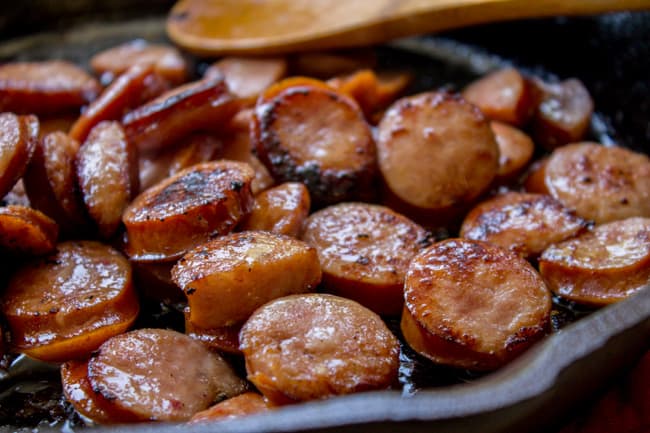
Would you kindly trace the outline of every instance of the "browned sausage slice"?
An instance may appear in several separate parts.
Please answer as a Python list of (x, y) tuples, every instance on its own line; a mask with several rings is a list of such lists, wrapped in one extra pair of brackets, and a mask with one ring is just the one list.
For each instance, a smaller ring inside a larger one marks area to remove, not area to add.
[(241, 348), (244, 353), (248, 378), (272, 402), (276, 404), (327, 398), (332, 396), (390, 387), (396, 381), (399, 362), (399, 343), (379, 316), (354, 301), (327, 294), (307, 294), (289, 296), (271, 302), (256, 311), (246, 323), (240, 332)]
[(151, 151), (161, 149), (173, 144), (188, 134), (203, 129), (218, 129), (226, 126), (231, 117), (239, 110), (239, 105), (229, 93), (223, 78), (195, 82), (184, 85), (167, 92), (150, 102), (133, 110), (125, 115), (122, 120), (129, 140), (136, 144), (140, 151)]
[(42, 213), (34, 209), (22, 206), (11, 205), (6, 207), (0, 207), (0, 251), (15, 253), (22, 255), (39, 255), (46, 254), (54, 250), (56, 241), (58, 236), (58, 225), (51, 219)]
[(248, 163), (255, 170), (255, 177), (252, 183), (252, 190), (255, 195), (275, 185), (275, 181), (264, 164), (252, 153), (250, 133), (250, 129), (247, 125), (245, 130), (240, 130), (222, 137), (224, 141), (223, 148), (223, 152), (220, 156), (221, 158)]
[(506, 182), (514, 180), (521, 174), (532, 158), (534, 150), (534, 144), (530, 137), (523, 132), (507, 124), (496, 121), (492, 121), (490, 125), (495, 137), (499, 150), (499, 166), (496, 180), (499, 182)]
[(171, 278), (171, 270), (175, 262), (170, 262), (151, 263), (141, 262), (133, 262), (134, 274), (137, 287), (141, 295), (147, 298), (159, 301), (169, 305), (186, 301), (184, 293), (174, 283)]
[(549, 193), (570, 209), (574, 209), (579, 216), (601, 223), (637, 216), (650, 217), (650, 158), (643, 154), (619, 147), (607, 147), (592, 143), (575, 143), (556, 149), (550, 157), (544, 171), (545, 185)]
[(237, 97), (249, 100), (253, 102), (256, 97), (270, 85), (283, 78), (287, 72), (287, 61), (283, 58), (257, 58), (235, 57), (227, 57), (220, 60), (207, 69), (205, 73), (204, 78), (223, 76), (231, 92)]
[(528, 259), (536, 258), (540, 254), (550, 245), (577, 235), (587, 227), (587, 222), (565, 207), (558, 201), (550, 196), (544, 195), (511, 192), (494, 197), (481, 203), (469, 212), (462, 224), (460, 236), (467, 239), (486, 241), (513, 251)]
[(253, 392), (248, 392), (223, 401), (205, 410), (195, 414), (190, 421), (191, 423), (219, 420), (233, 419), (257, 413), (265, 412), (273, 408), (260, 394)]
[(578, 79), (571, 79), (555, 84), (544, 83), (536, 79), (534, 83), (540, 96), (533, 119), (533, 134), (536, 142), (547, 149), (551, 150), (559, 146), (580, 141), (585, 137), (594, 107), (593, 101), (584, 85)]
[(532, 193), (551, 195), (545, 183), (545, 171), (548, 160), (548, 156), (537, 160), (533, 163), (531, 165), (527, 171), (523, 184), (526, 191)]
[(254, 174), (252, 168), (248, 164), (224, 160), (204, 163), (190, 167), (165, 180), (139, 195), (126, 209), (122, 218), (127, 230), (128, 240), (126, 251), (132, 260), (143, 261), (168, 261), (178, 258), (190, 249), (216, 235), (222, 235), (231, 232), (241, 219), (250, 212), (254, 200), (251, 191), (251, 184)]
[(255, 199), (255, 204), (251, 212), (241, 225), (241, 230), (262, 230), (294, 237), (298, 237), (310, 208), (310, 199), (309, 192), (303, 184), (289, 182), (264, 191), (257, 195)]
[(54, 219), (59, 225), (63, 232), (71, 234), (82, 232), (87, 224), (83, 202), (80, 196), (78, 188), (75, 167), (75, 159), (80, 144), (62, 132), (54, 132), (45, 136), (38, 142), (31, 162), (23, 179), (26, 191), (32, 206)]
[(551, 289), (560, 296), (579, 303), (598, 305), (610, 304), (626, 298), (643, 289), (650, 281), (650, 218), (640, 218), (636, 217), (597, 226), (593, 231), (567, 241), (550, 246), (540, 257), (540, 271)]
[(53, 60), (40, 62), (22, 62), (8, 63), (0, 66), (0, 111), (10, 111), (18, 113), (28, 113), (41, 114), (56, 113), (67, 110), (76, 109), (95, 99), (101, 90), (99, 83), (87, 73), (76, 65), (65, 61)]
[(544, 335), (550, 317), (551, 305), (550, 293), (541, 277), (528, 262), (514, 253), (485, 242), (457, 239), (449, 239), (431, 246), (414, 258), (407, 273), (405, 285), (405, 303), (401, 326), (406, 341), (413, 349), (436, 362), (466, 369), (485, 370), (494, 369), (508, 362)]
[(112, 338), (103, 344), (89, 362), (88, 375), (93, 388), (120, 409), (128, 412), (140, 420), (163, 421), (185, 421), (198, 412), (206, 409), (220, 397), (232, 397), (246, 391), (246, 385), (223, 359), (186, 335), (171, 330), (155, 329), (139, 329)]
[(41, 259), (27, 263), (10, 278), (2, 303), (2, 309), (10, 328), (13, 344), (17, 350), (35, 358), (50, 361), (63, 361), (86, 356), (109, 338), (126, 330), (134, 322), (139, 310), (138, 301), (132, 283), (130, 264), (122, 255), (110, 247), (91, 241), (58, 243), (56, 252)]
[(491, 73), (470, 84), (463, 92), (463, 97), (476, 106), (489, 118), (522, 127), (529, 119), (534, 109), (534, 100), (531, 85), (515, 68), (505, 68)]
[(11, 113), (0, 113), (0, 197), (4, 197), (9, 192), (24, 173), (34, 151), (38, 135), (38, 119), (34, 116), (17, 116)]
[(190, 309), (186, 307), (184, 311), (185, 323), (185, 334), (202, 343), (211, 350), (216, 351), (241, 355), (239, 348), (239, 333), (243, 323), (233, 324), (235, 325), (212, 328), (205, 328), (195, 325), (190, 319)]
[(468, 203), (475, 199), (489, 187), (497, 172), (498, 166), (498, 147), (488, 122), (478, 109), (457, 96), (439, 92), (432, 92), (399, 99), (387, 112), (380, 123), (377, 142), (379, 166), (388, 188), (403, 201), (418, 208), (429, 210), (442, 210)]
[(118, 122), (101, 122), (92, 129), (89, 136), (77, 153), (76, 162), (77, 177), (80, 190), (88, 213), (98, 226), (100, 235), (104, 238), (110, 238), (116, 231), (119, 225), (123, 211), (139, 191), (139, 186), (137, 150), (126, 138), (123, 128)]
[(428, 233), (420, 226), (406, 217), (382, 206), (360, 203), (344, 203), (323, 209), (311, 215), (305, 223), (302, 239), (317, 249), (323, 273), (323, 284), (326, 290), (332, 293), (352, 299), (380, 314), (398, 315), (402, 310), (404, 277), (411, 259), (424, 247), (430, 243)]
[(190, 321), (203, 328), (213, 328), (233, 325), (245, 321), (256, 308), (273, 299), (290, 294), (301, 293), (314, 290), (322, 278), (316, 250), (303, 242), (289, 237), (266, 232), (241, 232), (217, 238), (197, 247), (181, 258), (172, 270), (172, 278), (176, 284), (184, 290), (187, 297), (190, 310)]
[[(358, 106), (351, 98), (335, 91), (323, 82), (303, 80), (294, 85), (280, 82), (269, 88), (259, 99), (256, 107), (251, 137), (258, 156), (276, 180), (282, 182), (296, 181), (304, 183), (308, 187), (312, 199), (316, 205), (338, 202), (369, 194), (376, 169), (376, 153), (371, 131)], [(284, 80), (295, 83), (296, 79)]]

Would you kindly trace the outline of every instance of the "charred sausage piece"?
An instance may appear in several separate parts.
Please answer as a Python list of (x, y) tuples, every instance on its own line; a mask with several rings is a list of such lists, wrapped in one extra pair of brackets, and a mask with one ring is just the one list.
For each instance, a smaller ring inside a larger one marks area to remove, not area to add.
[(379, 316), (354, 301), (327, 294), (306, 294), (289, 296), (275, 300), (258, 309), (245, 324), (240, 334), (240, 347), (244, 354), (248, 378), (273, 404), (281, 404), (327, 398), (332, 396), (390, 387), (396, 381), (399, 362), (399, 343)]
[(515, 68), (505, 68), (491, 73), (470, 84), (463, 92), (463, 98), (475, 105), (489, 118), (517, 126), (522, 126), (529, 120), (534, 109), (534, 95), (532, 87), (528, 81)]
[(4, 207), (0, 207), (0, 251), (23, 255), (40, 255), (49, 253), (54, 250), (58, 234), (58, 225), (51, 219), (37, 210), (22, 206), (11, 205)]
[(538, 80), (534, 82), (537, 89), (539, 101), (536, 108), (533, 119), (533, 135), (537, 143), (550, 150), (563, 145), (580, 141), (585, 137), (593, 112), (594, 104), (588, 91), (578, 79), (570, 79), (560, 83), (554, 84), (544, 83)]
[(79, 67), (71, 63), (57, 60), (38, 62), (22, 62), (8, 63), (0, 66), (0, 111), (9, 111), (17, 113), (34, 114), (39, 114), (59, 113), (63, 111), (77, 109), (83, 105), (95, 99), (101, 91), (100, 83)]
[(114, 234), (119, 226), (123, 211), (139, 191), (139, 186), (137, 150), (126, 138), (123, 128), (118, 122), (101, 122), (92, 129), (88, 138), (78, 151), (76, 158), (76, 168), (79, 187), (88, 213), (97, 225), (101, 237), (108, 239)]
[(4, 197), (13, 187), (16, 183), (23, 175), (35, 149), (36, 143), (38, 136), (38, 119), (34, 116), (17, 116), (11, 113), (0, 113), (0, 197)]
[[(147, 101), (142, 101), (142, 95), (150, 81), (156, 80), (153, 66), (149, 64), (135, 65), (123, 73), (106, 88), (99, 97), (90, 104), (70, 129), (70, 136), (80, 142), (84, 141), (93, 127), (102, 121), (121, 119), (127, 110)], [(162, 87), (158, 87), (162, 91)], [(151, 95), (155, 97), (159, 95)]]
[(489, 187), (497, 172), (499, 152), (495, 139), (488, 122), (478, 109), (457, 96), (439, 92), (432, 92), (399, 99), (386, 113), (379, 125), (377, 145), (380, 170), (390, 191), (403, 201), (412, 206), (429, 211), (441, 211), (465, 205), (475, 199)]
[(140, 194), (124, 211), (122, 218), (127, 230), (128, 240), (126, 251), (132, 260), (141, 261), (169, 261), (179, 258), (190, 249), (212, 237), (229, 233), (252, 208), (254, 200), (251, 190), (251, 184), (254, 174), (252, 168), (247, 164), (230, 161), (214, 161), (196, 165), (182, 171)]
[(110, 247), (91, 241), (59, 243), (55, 253), (28, 263), (18, 270), (10, 279), (3, 300), (2, 309), (10, 328), (13, 344), (16, 350), (38, 359), (59, 362), (86, 356), (109, 338), (125, 331), (134, 322), (139, 310), (138, 301), (132, 283), (130, 264), (122, 255)]
[(90, 63), (92, 68), (96, 73), (104, 75), (103, 81), (111, 81), (112, 77), (116, 77), (135, 65), (152, 65), (156, 73), (168, 80), (173, 85), (179, 85), (187, 79), (188, 67), (187, 62), (175, 47), (166, 45), (150, 44), (143, 40), (135, 40), (111, 48), (98, 53), (92, 57)]
[(485, 242), (457, 239), (448, 239), (431, 246), (414, 258), (407, 273), (405, 284), (405, 305), (401, 323), (401, 328), (406, 342), (419, 353), (435, 362), (472, 370), (493, 370), (508, 362), (544, 335), (549, 321), (551, 308), (551, 296), (542, 278), (528, 262), (514, 253)]
[(220, 60), (207, 69), (203, 78), (208, 78), (222, 76), (224, 77), (230, 91), (236, 96), (253, 103), (256, 97), (268, 87), (285, 76), (287, 72), (287, 61), (283, 58), (263, 58), (227, 57)]
[(60, 368), (63, 394), (67, 400), (79, 414), (95, 423), (102, 424), (111, 424), (137, 421), (137, 419), (127, 412), (119, 409), (110, 401), (106, 399), (99, 393), (93, 390), (88, 378), (88, 360), (73, 360), (62, 363)]
[(550, 196), (544, 195), (510, 192), (493, 198), (479, 204), (468, 214), (463, 222), (460, 233), (461, 237), (468, 239), (486, 241), (513, 251), (528, 259), (535, 259), (550, 245), (575, 236), (587, 228), (587, 222), (565, 207), (558, 201)]
[(367, 196), (371, 193), (373, 180), (376, 169), (376, 151), (371, 132), (357, 104), (350, 98), (331, 89), (325, 83), (313, 84), (306, 82), (289, 86), (283, 82), (278, 83), (267, 90), (259, 99), (255, 112), (252, 135), (257, 155), (278, 182), (298, 181), (306, 185), (316, 206)]
[(574, 209), (579, 216), (599, 223), (603, 223), (635, 216), (650, 217), (650, 158), (643, 154), (619, 147), (607, 147), (592, 143), (575, 143), (557, 149), (552, 153), (544, 170), (544, 183), (550, 194), (570, 209)]
[(516, 180), (531, 160), (534, 150), (534, 144), (530, 137), (523, 132), (507, 124), (496, 121), (492, 121), (490, 125), (495, 137), (499, 150), (499, 166), (496, 179), (497, 182), (504, 183)]
[(636, 217), (597, 226), (592, 232), (586, 233), (576, 238), (550, 246), (540, 257), (540, 271), (552, 291), (562, 297), (582, 304), (603, 305), (614, 303), (630, 296), (647, 286), (650, 281), (650, 219)]
[(192, 82), (167, 92), (150, 102), (135, 109), (124, 116), (122, 120), (129, 140), (136, 144), (140, 151), (150, 151), (159, 150), (173, 144), (191, 132), (205, 129), (212, 130), (225, 127), (230, 119), (239, 109), (239, 105), (229, 93), (225, 83), (222, 78)]
[(155, 329), (139, 329), (112, 338), (104, 343), (88, 363), (88, 376), (93, 389), (110, 401), (119, 409), (127, 412), (139, 420), (160, 421), (187, 421), (196, 413), (206, 409), (220, 397), (231, 397), (246, 391), (246, 385), (220, 356), (211, 352), (200, 343), (183, 334), (171, 330)]
[(191, 322), (200, 327), (213, 328), (233, 325), (247, 320), (254, 310), (270, 300), (286, 295), (313, 291), (321, 280), (321, 272), (316, 250), (304, 242), (284, 236), (266, 232), (241, 232), (217, 238), (197, 247), (181, 258), (172, 270), (172, 279), (187, 294)]
[(75, 166), (75, 160), (79, 147), (79, 143), (62, 132), (55, 132), (45, 136), (37, 143), (32, 160), (23, 179), (26, 191), (32, 206), (41, 211), (56, 221), (64, 233), (79, 236), (79, 232), (84, 232), (87, 225), (83, 202), (80, 196), (77, 181)]
[(271, 410), (272, 406), (266, 401), (262, 395), (254, 392), (248, 392), (223, 401), (203, 411), (196, 413), (190, 420), (191, 423), (204, 422), (219, 420), (223, 420), (239, 418), (248, 415), (264, 412)]
[(428, 233), (420, 226), (406, 217), (382, 206), (359, 203), (344, 203), (323, 209), (311, 215), (305, 223), (302, 239), (317, 249), (323, 273), (323, 286), (329, 292), (355, 300), (379, 314), (397, 315), (402, 311), (404, 278), (410, 261), (429, 241)]
[(235, 325), (212, 328), (204, 328), (196, 325), (190, 319), (190, 309), (186, 307), (184, 311), (185, 323), (185, 334), (194, 339), (199, 341), (211, 350), (216, 351), (241, 355), (239, 348), (239, 333), (243, 323), (233, 324)]
[(310, 208), (310, 198), (308, 189), (301, 183), (285, 183), (262, 192), (256, 196), (254, 206), (251, 212), (241, 225), (241, 230), (262, 230), (298, 238)]

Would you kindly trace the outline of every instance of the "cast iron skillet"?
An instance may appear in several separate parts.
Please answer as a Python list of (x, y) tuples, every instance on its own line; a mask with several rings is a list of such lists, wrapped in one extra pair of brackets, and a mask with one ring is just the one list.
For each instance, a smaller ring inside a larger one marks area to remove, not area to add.
[[(370, 432), (517, 432), (543, 430), (562, 420), (579, 401), (606, 384), (647, 349), (650, 338), (650, 287), (631, 299), (600, 310), (552, 335), (513, 363), (493, 374), (481, 378), (440, 370), (419, 370), (417, 357), (407, 351), (402, 360), (403, 391), (372, 392), (299, 405), (245, 419), (202, 425), (130, 425), (95, 430), (127, 433), (150, 432)], [(605, 144), (618, 143), (647, 153), (650, 141), (650, 13), (637, 13), (575, 19), (536, 20), (478, 27), (432, 37), (404, 40), (378, 50), (380, 66), (404, 68), (406, 64), (418, 74), (413, 92), (444, 86), (455, 89), (478, 75), (505, 64), (511, 64), (548, 79), (576, 76), (583, 80), (593, 95), (599, 112), (594, 118), (591, 135)], [(166, 0), (97, 2), (33, 0), (0, 8), (0, 60), (62, 58), (84, 63), (90, 53), (136, 37), (154, 40), (164, 39), (162, 19), (171, 2)], [(63, 33), (42, 33), (57, 28), (67, 30)], [(0, 384), (0, 402), (5, 391)], [(560, 310), (571, 316), (572, 310)], [(470, 383), (449, 385), (460, 381)]]

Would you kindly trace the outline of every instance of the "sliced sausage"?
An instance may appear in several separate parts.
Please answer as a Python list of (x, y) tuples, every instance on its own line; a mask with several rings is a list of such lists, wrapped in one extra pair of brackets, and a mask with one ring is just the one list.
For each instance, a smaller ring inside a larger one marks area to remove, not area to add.
[(223, 359), (186, 335), (171, 330), (155, 329), (139, 329), (112, 338), (104, 343), (90, 360), (88, 367), (88, 377), (93, 388), (120, 409), (141, 420), (160, 421), (185, 421), (198, 412), (206, 409), (219, 398), (230, 397), (246, 392), (246, 385)]
[(134, 65), (153, 65), (155, 71), (174, 85), (182, 84), (186, 79), (188, 72), (188, 64), (179, 51), (173, 46), (158, 44), (150, 44), (143, 40), (134, 40), (97, 53), (90, 60), (91, 67), (97, 74), (108, 75), (108, 79), (104, 78), (104, 81), (108, 81), (124, 72)]
[(354, 301), (327, 294), (306, 294), (289, 296), (275, 300), (258, 309), (245, 324), (240, 334), (240, 347), (244, 354), (248, 378), (272, 403), (279, 404), (326, 398), (333, 396), (390, 387), (396, 380), (399, 363), (399, 343), (379, 316)]
[(59, 113), (66, 110), (77, 109), (83, 105), (95, 99), (101, 91), (100, 83), (79, 67), (69, 62), (57, 60), (39, 62), (21, 62), (7, 63), (0, 66), (0, 111), (9, 111), (17, 113), (38, 114)]
[(248, 164), (230, 161), (215, 161), (196, 165), (182, 171), (147, 190), (136, 197), (123, 213), (122, 219), (127, 231), (128, 239), (126, 251), (132, 260), (141, 261), (170, 261), (180, 257), (190, 249), (214, 236), (226, 234), (232, 231), (242, 218), (250, 212), (254, 201), (250, 186), (254, 175), (252, 168)]
[(139, 190), (138, 164), (137, 151), (134, 145), (127, 140), (123, 129), (118, 122), (101, 122), (92, 129), (87, 139), (78, 151), (76, 158), (76, 171), (79, 186), (87, 212), (97, 225), (100, 235), (104, 238), (110, 238), (116, 231), (119, 226), (122, 214), (124, 210)]
[(539, 259), (540, 271), (552, 291), (562, 297), (582, 304), (603, 305), (614, 303), (630, 296), (646, 287), (650, 281), (650, 218), (635, 217), (597, 226), (593, 231), (549, 247)]
[(352, 299), (380, 314), (398, 315), (402, 311), (404, 277), (410, 261), (421, 249), (430, 243), (429, 234), (420, 226), (406, 217), (382, 206), (360, 203), (344, 203), (323, 209), (311, 215), (306, 221), (302, 239), (316, 248), (323, 272), (323, 286), (329, 292)]
[(281, 82), (268, 89), (260, 98), (256, 107), (252, 131), (253, 143), (259, 158), (278, 182), (296, 181), (304, 183), (308, 187), (312, 199), (317, 206), (367, 196), (372, 189), (372, 183), (376, 169), (376, 151), (371, 132), (357, 104), (350, 98), (329, 88), (325, 83), (313, 84), (305, 82), (290, 86)]
[(191, 322), (200, 327), (209, 328), (228, 326), (245, 321), (256, 308), (273, 299), (291, 294), (313, 291), (321, 280), (321, 272), (316, 250), (304, 242), (284, 236), (266, 232), (241, 232), (217, 238), (199, 246), (189, 252), (179, 260), (172, 270), (172, 279), (187, 294)]
[(463, 92), (463, 98), (475, 105), (489, 118), (517, 126), (523, 126), (530, 118), (534, 109), (534, 93), (531, 85), (521, 73), (513, 68), (505, 68), (486, 75), (467, 86)]
[(495, 139), (488, 122), (478, 109), (458, 96), (440, 92), (431, 92), (400, 99), (389, 109), (379, 124), (377, 144), (380, 170), (390, 191), (407, 204), (430, 211), (439, 211), (464, 205), (474, 200), (489, 187), (497, 172), (499, 152)]
[(541, 277), (528, 262), (514, 253), (485, 242), (460, 239), (448, 239), (431, 246), (414, 258), (407, 273), (405, 283), (405, 305), (401, 323), (401, 328), (406, 342), (419, 353), (435, 362), (472, 370), (489, 370), (497, 368), (508, 362), (544, 335), (550, 318), (551, 304), (550, 293)]
[(16, 350), (38, 359), (59, 362), (86, 356), (109, 338), (125, 331), (134, 322), (139, 310), (137, 297), (132, 284), (130, 263), (119, 253), (110, 247), (91, 241), (59, 243), (53, 254), (28, 263), (19, 269), (10, 279), (2, 303), (2, 310), (10, 327), (12, 342)]
[(56, 221), (64, 233), (79, 236), (79, 232), (84, 232), (87, 225), (83, 202), (80, 196), (77, 181), (75, 166), (75, 160), (79, 147), (79, 143), (62, 132), (54, 132), (45, 136), (37, 143), (32, 160), (23, 179), (26, 191), (32, 206), (41, 211)]
[(241, 355), (239, 348), (239, 333), (243, 323), (213, 328), (204, 328), (196, 325), (190, 319), (190, 309), (186, 307), (184, 311), (185, 323), (185, 334), (194, 339), (199, 341), (211, 350), (215, 351)]
[(275, 181), (264, 164), (252, 153), (250, 131), (247, 126), (246, 130), (242, 130), (223, 136), (223, 151), (220, 157), (226, 159), (248, 163), (255, 170), (255, 177), (252, 184), (252, 190), (255, 195), (273, 186)]
[(266, 401), (262, 395), (254, 392), (248, 392), (223, 401), (203, 411), (196, 413), (190, 420), (191, 423), (204, 422), (219, 420), (225, 420), (239, 418), (248, 415), (265, 412), (271, 410), (272, 406)]
[(171, 270), (175, 262), (150, 263), (136, 262), (133, 263), (136, 286), (140, 292), (144, 297), (162, 302), (168, 305), (176, 303), (185, 302), (186, 299), (183, 292), (174, 283), (171, 278)]
[(68, 133), (79, 117), (78, 113), (73, 113), (69, 114), (63, 114), (47, 116), (39, 116), (39, 138), (41, 139), (50, 133), (57, 131)]
[(535, 161), (529, 168), (527, 171), (524, 182), (524, 188), (527, 192), (550, 195), (550, 193), (545, 183), (545, 173), (548, 157), (544, 157)]
[(539, 100), (533, 118), (533, 134), (536, 142), (549, 150), (569, 143), (573, 143), (584, 139), (589, 126), (594, 107), (593, 101), (589, 93), (582, 83), (576, 79), (570, 79), (553, 85), (538, 80), (534, 81), (537, 91)]
[(66, 399), (74, 408), (79, 414), (95, 423), (102, 424), (111, 424), (137, 421), (137, 419), (127, 412), (119, 409), (110, 401), (104, 398), (99, 392), (95, 392), (92, 387), (88, 378), (88, 360), (73, 360), (62, 363), (60, 368), (63, 393)]
[(135, 109), (124, 116), (122, 120), (129, 140), (136, 144), (140, 151), (148, 151), (159, 150), (173, 144), (189, 133), (204, 129), (218, 129), (225, 126), (233, 115), (239, 110), (239, 105), (229, 93), (223, 78), (195, 82), (184, 85), (163, 94), (152, 101)]
[(495, 137), (499, 150), (499, 166), (496, 179), (497, 182), (503, 183), (515, 180), (520, 175), (531, 160), (534, 150), (534, 144), (530, 137), (523, 132), (507, 124), (496, 121), (491, 121), (490, 126)]
[(284, 183), (273, 188), (267, 189), (256, 196), (255, 203), (251, 212), (241, 224), (241, 230), (262, 230), (298, 238), (310, 208), (310, 198), (308, 189), (301, 183)]
[(54, 250), (58, 234), (58, 224), (44, 214), (32, 208), (22, 206), (10, 205), (5, 207), (0, 207), (0, 251), (3, 251), (21, 255), (40, 255), (49, 253)]
[(38, 133), (38, 129), (39, 125), (38, 120), (35, 116), (17, 116), (11, 113), (0, 113), (0, 197), (4, 197), (13, 187), (16, 183), (23, 175), (35, 149)]
[(643, 154), (619, 147), (607, 147), (592, 143), (575, 143), (557, 149), (552, 153), (544, 170), (544, 183), (550, 194), (570, 209), (574, 209), (579, 216), (600, 223), (636, 216), (650, 217), (650, 158)]
[(460, 236), (467, 239), (486, 241), (513, 251), (528, 259), (534, 259), (550, 245), (564, 240), (574, 236), (585, 230), (587, 226), (587, 222), (565, 207), (558, 200), (546, 195), (511, 192), (494, 197), (479, 204), (467, 215), (461, 227)]
[(30, 202), (25, 191), (24, 183), (22, 179), (19, 179), (14, 186), (0, 201), (0, 206), (6, 206), (15, 205), (27, 207), (31, 207)]
[(254, 99), (270, 85), (283, 78), (287, 72), (287, 61), (283, 58), (257, 58), (235, 57), (226, 57), (215, 63), (206, 70), (204, 78), (223, 76), (231, 92), (236, 96), (254, 103)]
[(377, 61), (377, 56), (374, 50), (361, 48), (334, 52), (310, 52), (297, 54), (290, 58), (290, 67), (291, 75), (300, 75), (314, 77), (321, 79), (328, 79), (335, 76), (349, 74), (361, 69), (375, 68)]

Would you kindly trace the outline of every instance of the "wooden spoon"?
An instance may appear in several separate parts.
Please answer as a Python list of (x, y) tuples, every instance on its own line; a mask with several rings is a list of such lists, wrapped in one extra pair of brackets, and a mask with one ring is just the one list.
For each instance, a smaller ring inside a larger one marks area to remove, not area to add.
[(181, 0), (174, 6), (168, 18), (167, 29), (170, 38), (189, 51), (202, 55), (245, 54), (273, 54), (318, 49), (348, 47), (384, 42), (394, 38), (426, 33), (480, 23), (542, 16), (591, 14), (619, 10), (650, 9), (650, 0)]

